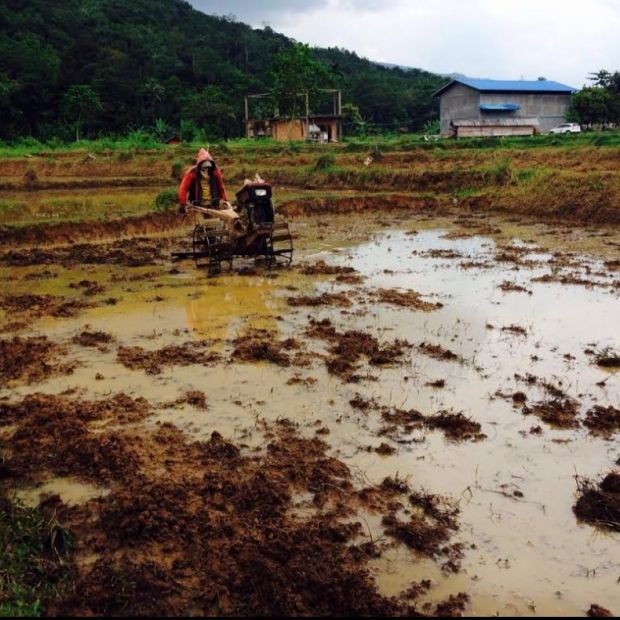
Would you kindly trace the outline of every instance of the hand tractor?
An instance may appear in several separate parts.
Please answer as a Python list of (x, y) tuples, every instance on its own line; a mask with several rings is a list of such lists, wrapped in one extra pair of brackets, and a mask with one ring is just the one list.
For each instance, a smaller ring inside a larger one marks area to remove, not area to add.
[(221, 273), (222, 263), (227, 263), (231, 271), (234, 257), (265, 259), (270, 269), (278, 264), (291, 265), (293, 250), (292, 236), (287, 222), (276, 218), (272, 200), (272, 187), (263, 181), (246, 182), (236, 196), (237, 201), (221, 209), (208, 207), (201, 202), (189, 204), (187, 210), (203, 216), (193, 229), (191, 240), (191, 251), (174, 252), (171, 256), (176, 259), (192, 258), (198, 267), (207, 267), (209, 274)]

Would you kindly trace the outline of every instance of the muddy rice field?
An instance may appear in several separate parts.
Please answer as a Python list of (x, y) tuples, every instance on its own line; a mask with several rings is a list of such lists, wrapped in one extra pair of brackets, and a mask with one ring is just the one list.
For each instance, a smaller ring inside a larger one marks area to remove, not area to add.
[[(193, 223), (175, 212), (139, 213), (139, 206), (160, 191), (155, 187), (108, 190), (109, 212), (90, 221), (87, 210), (98, 210), (100, 189), (39, 187), (22, 196), (30, 211), (4, 213), (0, 254), (0, 482), (3, 492), (52, 516), (72, 534), (72, 579), (44, 611), (49, 615), (606, 615), (620, 612), (620, 229), (467, 208), (455, 201), (409, 206), (405, 194), (387, 210), (378, 194), (350, 213), (284, 208), (296, 241), (293, 266), (272, 269), (245, 259), (213, 278), (188, 260), (172, 262), (170, 252), (186, 247)], [(87, 211), (76, 221), (47, 208), (51, 191), (57, 206), (70, 199)], [(292, 189), (274, 185), (275, 202)], [(342, 189), (339, 205), (355, 196)]]

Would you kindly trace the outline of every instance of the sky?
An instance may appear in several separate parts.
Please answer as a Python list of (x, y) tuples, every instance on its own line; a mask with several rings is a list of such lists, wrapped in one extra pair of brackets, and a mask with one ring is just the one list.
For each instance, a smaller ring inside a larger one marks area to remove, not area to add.
[(266, 25), (298, 41), (316, 46), (345, 48), (371, 60), (419, 68), (438, 73), (461, 73), (471, 77), (499, 79), (536, 79), (541, 76), (578, 88), (588, 84), (588, 74), (603, 69), (611, 71), (620, 70), (620, 0), (591, 0), (574, 4), (563, 0), (264, 0), (189, 0), (193, 6), (206, 13), (216, 15), (234, 15), (239, 20), (259, 29)]

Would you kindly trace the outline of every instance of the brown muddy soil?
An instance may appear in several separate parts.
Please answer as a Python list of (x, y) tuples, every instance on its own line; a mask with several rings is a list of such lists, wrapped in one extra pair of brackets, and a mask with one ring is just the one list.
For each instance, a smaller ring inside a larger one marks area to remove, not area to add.
[(85, 330), (72, 338), (72, 342), (84, 347), (88, 347), (107, 348), (104, 346), (113, 342), (114, 340), (113, 336), (103, 331), (91, 331)]
[(443, 431), (447, 439), (455, 441), (467, 440), (480, 441), (487, 437), (481, 430), (480, 424), (467, 417), (461, 412), (456, 413), (448, 411), (442, 411), (434, 415), (427, 417), (425, 423), (430, 428), (435, 428)]
[(404, 355), (412, 347), (409, 343), (398, 339), (389, 344), (381, 345), (375, 337), (369, 334), (355, 330), (349, 330), (343, 333), (336, 330), (328, 318), (321, 321), (311, 320), (306, 332), (307, 337), (325, 340), (330, 343), (329, 350), (330, 355), (326, 359), (326, 365), (329, 373), (337, 376), (347, 382), (358, 382), (362, 378), (355, 372), (359, 367), (359, 363), (365, 356), (371, 365), (387, 365), (400, 363)]
[(8, 381), (17, 380), (23, 380), (29, 383), (40, 382), (54, 374), (70, 374), (74, 368), (73, 363), (57, 361), (65, 352), (63, 347), (44, 336), (36, 337), (23, 337), (15, 336), (12, 338), (0, 339), (0, 385), (4, 386)]
[[(327, 453), (328, 445), (318, 439), (302, 439), (293, 423), (285, 421), (261, 427), (267, 439), (265, 453), (252, 457), (214, 431), (209, 441), (188, 443), (182, 434), (170, 424), (136, 435), (129, 431), (92, 434), (85, 423), (127, 409), (142, 416), (147, 404), (120, 398), (120, 402), (82, 404), (38, 395), (27, 401), (3, 407), (19, 425), (2, 472), (4, 479), (36, 478), (46, 472), (111, 484), (110, 494), (70, 508), (54, 495), (43, 504), (76, 534), (76, 553), (94, 556), (94, 561), (79, 566), (75, 586), (59, 596), (46, 611), (49, 615), (338, 615), (420, 615), (408, 594), (400, 598), (381, 596), (366, 563), (386, 550), (386, 542), (373, 542), (365, 532), (360, 511), (372, 512), (383, 518), (386, 535), (429, 556), (454, 561), (458, 547), (448, 545), (451, 534), (457, 529), (455, 510), (440, 508), (440, 500), (412, 494), (408, 503), (419, 510), (408, 523), (397, 521), (396, 508), (407, 504), (407, 487), (388, 484), (357, 490), (348, 467)], [(303, 515), (296, 515), (297, 497), (309, 494), (311, 510)], [(436, 605), (424, 609), (424, 614), (437, 613), (444, 608)], [(158, 465), (165, 460), (165, 471)]]
[(142, 370), (151, 375), (160, 374), (165, 366), (186, 366), (194, 364), (211, 365), (221, 359), (219, 355), (208, 350), (213, 342), (201, 341), (189, 341), (179, 345), (170, 345), (161, 349), (149, 351), (137, 346), (130, 347), (126, 346), (120, 346), (117, 351), (117, 360), (126, 367), (133, 370)]
[(608, 530), (620, 532), (620, 472), (609, 472), (601, 482), (597, 484), (592, 481), (579, 481), (579, 491), (580, 495), (573, 509), (578, 519)]
[(412, 290), (402, 291), (395, 289), (378, 289), (374, 295), (378, 302), (423, 311), (431, 311), (443, 307), (443, 304), (424, 301), (419, 293)]
[(315, 296), (308, 296), (304, 295), (300, 296), (292, 296), (287, 298), (287, 303), (291, 306), (307, 306), (311, 307), (322, 306), (335, 306), (348, 308), (351, 307), (352, 303), (348, 294), (344, 293), (323, 293)]
[(36, 480), (49, 475), (61, 476), (66, 475), (102, 483), (108, 483), (122, 476), (132, 476), (136, 470), (139, 460), (129, 447), (139, 445), (118, 431), (100, 433), (89, 429), (89, 423), (96, 421), (120, 424), (134, 423), (144, 419), (152, 412), (149, 403), (143, 398), (134, 399), (122, 394), (100, 401), (79, 401), (68, 397), (36, 393), (18, 402), (4, 402), (0, 404), (0, 419), (4, 422), (17, 424), (18, 428), (8, 442), (0, 445), (3, 456), (0, 472), (0, 479), (27, 480)]
[(614, 617), (614, 615), (611, 611), (606, 608), (596, 604), (592, 604), (587, 612), (588, 617)]
[(591, 434), (607, 437), (611, 437), (620, 431), (620, 410), (610, 405), (606, 407), (596, 405), (586, 413), (586, 418), (583, 422), (585, 426), (589, 428)]
[(577, 416), (579, 412), (579, 405), (574, 399), (560, 397), (556, 397), (549, 400), (537, 402), (530, 406), (524, 405), (521, 412), (525, 415), (534, 415), (546, 423), (553, 427), (562, 429), (577, 428), (580, 424)]
[(374, 400), (366, 400), (358, 394), (350, 401), (350, 405), (355, 409), (368, 413), (372, 411), (380, 413), (383, 425), (378, 434), (382, 436), (386, 436), (399, 443), (406, 443), (410, 441), (421, 442), (424, 438), (414, 439), (407, 438), (415, 431), (421, 431), (425, 429), (442, 431), (447, 439), (454, 441), (463, 441), (467, 440), (478, 441), (485, 439), (486, 435), (481, 432), (481, 425), (460, 412), (456, 413), (449, 411), (441, 411), (434, 415), (426, 416), (414, 409), (407, 410), (381, 405)]
[(605, 368), (620, 368), (620, 353), (617, 352), (610, 347), (607, 347), (600, 350), (592, 350), (590, 349), (586, 350), (586, 354), (592, 355), (593, 362), (598, 366)]
[(0, 298), (0, 305), (11, 317), (16, 313), (27, 315), (28, 318), (39, 318), (45, 316), (50, 316), (58, 318), (68, 318), (77, 316), (83, 310), (92, 306), (90, 303), (80, 300), (67, 300), (61, 296), (49, 295), (21, 294), (19, 295), (6, 295)]
[(299, 272), (305, 275), (348, 275), (356, 273), (355, 269), (351, 267), (346, 267), (333, 265), (329, 265), (321, 260), (311, 264), (303, 264), (298, 267)]
[(524, 287), (517, 284), (513, 282), (505, 280), (497, 287), (501, 290), (505, 292), (524, 292), (532, 295), (532, 292)]
[(443, 347), (439, 345), (435, 345), (425, 342), (423, 342), (415, 347), (421, 352), (427, 355), (436, 359), (451, 361), (458, 359), (458, 355), (450, 350)]
[(171, 240), (156, 240), (139, 237), (132, 239), (121, 240), (106, 244), (87, 244), (81, 243), (45, 249), (34, 247), (27, 249), (14, 249), (0, 254), (0, 263), (9, 266), (20, 266), (57, 264), (67, 267), (83, 264), (108, 264), (132, 267), (147, 266), (159, 261), (168, 260), (169, 254), (166, 247), (170, 246)]
[[(257, 329), (237, 338), (233, 341), (234, 349), (231, 356), (233, 360), (246, 362), (267, 361), (282, 367), (286, 367), (291, 365), (304, 366), (308, 364), (307, 357), (300, 353), (301, 347), (299, 342), (292, 338), (279, 341), (274, 333), (264, 330)], [(291, 356), (292, 351), (296, 353)]]

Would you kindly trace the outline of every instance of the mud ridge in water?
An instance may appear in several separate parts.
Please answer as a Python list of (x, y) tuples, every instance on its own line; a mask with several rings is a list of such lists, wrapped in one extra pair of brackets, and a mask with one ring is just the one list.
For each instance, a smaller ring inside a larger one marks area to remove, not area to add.
[(345, 267), (341, 266), (329, 265), (321, 260), (311, 264), (302, 264), (297, 268), (299, 272), (305, 275), (348, 275), (356, 273), (355, 269), (351, 267)]
[(27, 480), (36, 480), (47, 475), (64, 476), (74, 476), (84, 480), (107, 483), (125, 476), (134, 476), (138, 470), (139, 460), (133, 450), (141, 443), (139, 437), (129, 438), (118, 431), (101, 433), (90, 429), (89, 424), (93, 422), (111, 422), (117, 424), (133, 423), (145, 419), (151, 412), (150, 404), (143, 398), (133, 399), (122, 393), (102, 401), (80, 401), (66, 397), (36, 393), (16, 403), (0, 403), (0, 420), (19, 424), (8, 445), (2, 446), (5, 456), (0, 467), (0, 479)]
[[(299, 353), (301, 346), (297, 340), (290, 338), (279, 342), (274, 333), (265, 330), (255, 329), (233, 340), (234, 349), (232, 355), (232, 360), (245, 362), (266, 361), (285, 367), (292, 365), (299, 366), (308, 366), (308, 358), (303, 354)], [(298, 353), (291, 358), (291, 352)]]
[[(454, 441), (470, 440), (477, 441), (485, 439), (486, 435), (481, 432), (481, 425), (467, 417), (461, 412), (442, 411), (428, 417), (413, 409), (405, 410), (378, 404), (375, 400), (366, 400), (358, 394), (350, 401), (350, 405), (354, 408), (365, 412), (374, 411), (380, 412), (384, 425), (379, 432), (379, 436), (386, 436), (398, 442), (407, 442), (406, 437), (415, 431), (420, 431), (426, 429), (441, 430), (447, 439)], [(423, 437), (412, 441), (423, 441)]]
[(578, 519), (605, 529), (620, 532), (620, 472), (609, 472), (601, 482), (597, 484), (590, 480), (579, 481), (579, 491), (580, 495), (573, 509)]
[(434, 345), (430, 343), (424, 342), (416, 346), (419, 351), (427, 355), (436, 359), (445, 360), (458, 360), (458, 355), (448, 349), (446, 349), (439, 345)]
[(312, 296), (303, 296), (287, 297), (287, 303), (291, 306), (308, 306), (312, 307), (319, 306), (326, 306), (351, 307), (352, 303), (350, 299), (350, 294), (342, 293), (321, 293), (323, 294)]
[(535, 403), (531, 406), (524, 405), (521, 412), (525, 415), (534, 415), (546, 423), (553, 427), (564, 429), (577, 428), (580, 424), (577, 418), (579, 410), (579, 405), (574, 399), (558, 397), (546, 401), (542, 401)]
[(46, 336), (36, 337), (24, 337), (15, 336), (12, 338), (0, 339), (0, 386), (11, 380), (25, 380), (30, 383), (40, 382), (54, 374), (71, 374), (75, 366), (71, 363), (58, 363), (58, 358), (65, 352), (62, 346), (49, 340)]
[(172, 240), (156, 240), (139, 237), (134, 238), (116, 241), (108, 244), (76, 244), (60, 247), (44, 249), (36, 247), (29, 249), (11, 250), (0, 255), (0, 263), (9, 266), (21, 266), (54, 264), (70, 267), (81, 264), (110, 264), (134, 267), (151, 265), (156, 262), (169, 259), (167, 249), (173, 244)]
[(58, 318), (69, 318), (77, 316), (81, 311), (92, 306), (93, 304), (79, 300), (67, 300), (64, 297), (52, 295), (21, 294), (4, 296), (0, 301), (0, 307), (12, 315), (18, 313), (26, 315), (30, 318), (39, 318), (45, 316), (50, 316)]
[(381, 345), (375, 337), (369, 334), (355, 330), (351, 330), (341, 333), (336, 330), (328, 318), (321, 321), (310, 320), (310, 324), (305, 333), (309, 337), (325, 340), (330, 343), (329, 352), (326, 362), (328, 372), (337, 376), (346, 382), (358, 382), (362, 378), (355, 373), (362, 358), (366, 357), (371, 365), (387, 365), (400, 363), (406, 352), (411, 349), (411, 345), (405, 341), (397, 339), (388, 344)]
[(401, 291), (394, 289), (379, 289), (375, 294), (377, 301), (383, 303), (425, 311), (432, 311), (443, 307), (443, 304), (429, 302), (422, 300), (421, 295), (414, 290)]
[(141, 235), (169, 230), (186, 225), (176, 212), (164, 212), (166, 213), (149, 214), (142, 216), (122, 218), (100, 222), (96, 221), (43, 224), (38, 224), (27, 226), (8, 226), (0, 227), (0, 242), (5, 248), (8, 244), (19, 245), (42, 245), (72, 243), (77, 239), (81, 240), (102, 238), (109, 237), (113, 238), (125, 235)]
[[(75, 534), (79, 553), (98, 553), (95, 563), (79, 566), (75, 587), (46, 610), (49, 615), (250, 615), (408, 616), (423, 613), (408, 601), (412, 596), (386, 597), (379, 594), (367, 561), (380, 556), (389, 543), (372, 541), (365, 532), (358, 510), (380, 511), (398, 543), (403, 537), (392, 520), (396, 506), (407, 503), (406, 487), (385, 484), (362, 492), (355, 489), (348, 467), (327, 454), (327, 445), (319, 439), (301, 439), (293, 423), (283, 420), (271, 426), (264, 423), (261, 428), (268, 439), (267, 451), (260, 456), (244, 456), (239, 448), (214, 431), (209, 441), (187, 443), (182, 434), (169, 424), (143, 436), (143, 443), (126, 443), (125, 450), (135, 454), (155, 451), (168, 460), (164, 476), (143, 478), (144, 471), (117, 478), (110, 494), (78, 507), (67, 508), (56, 495), (46, 502)], [(415, 525), (406, 524), (407, 532), (415, 528), (415, 548), (432, 557), (452, 557), (448, 539), (456, 528), (455, 514), (440, 510), (433, 499), (409, 499), (410, 508), (416, 507)], [(313, 510), (304, 516), (295, 516), (296, 497), (309, 494)], [(427, 613), (438, 613), (448, 601), (423, 610)]]
[(117, 358), (120, 363), (132, 370), (143, 370), (148, 374), (154, 375), (162, 372), (163, 367), (176, 365), (185, 366), (196, 364), (207, 365), (212, 364), (220, 360), (221, 356), (216, 353), (207, 351), (212, 342), (202, 341), (189, 341), (179, 345), (170, 345), (161, 349), (149, 351), (137, 346), (120, 346), (117, 351)]
[(605, 407), (596, 405), (586, 413), (586, 418), (583, 423), (589, 430), (591, 434), (610, 438), (616, 433), (620, 432), (620, 410), (612, 406)]
[(112, 343), (114, 339), (111, 335), (101, 331), (91, 331), (85, 330), (72, 338), (72, 343), (85, 347), (95, 347), (105, 349), (105, 345)]

